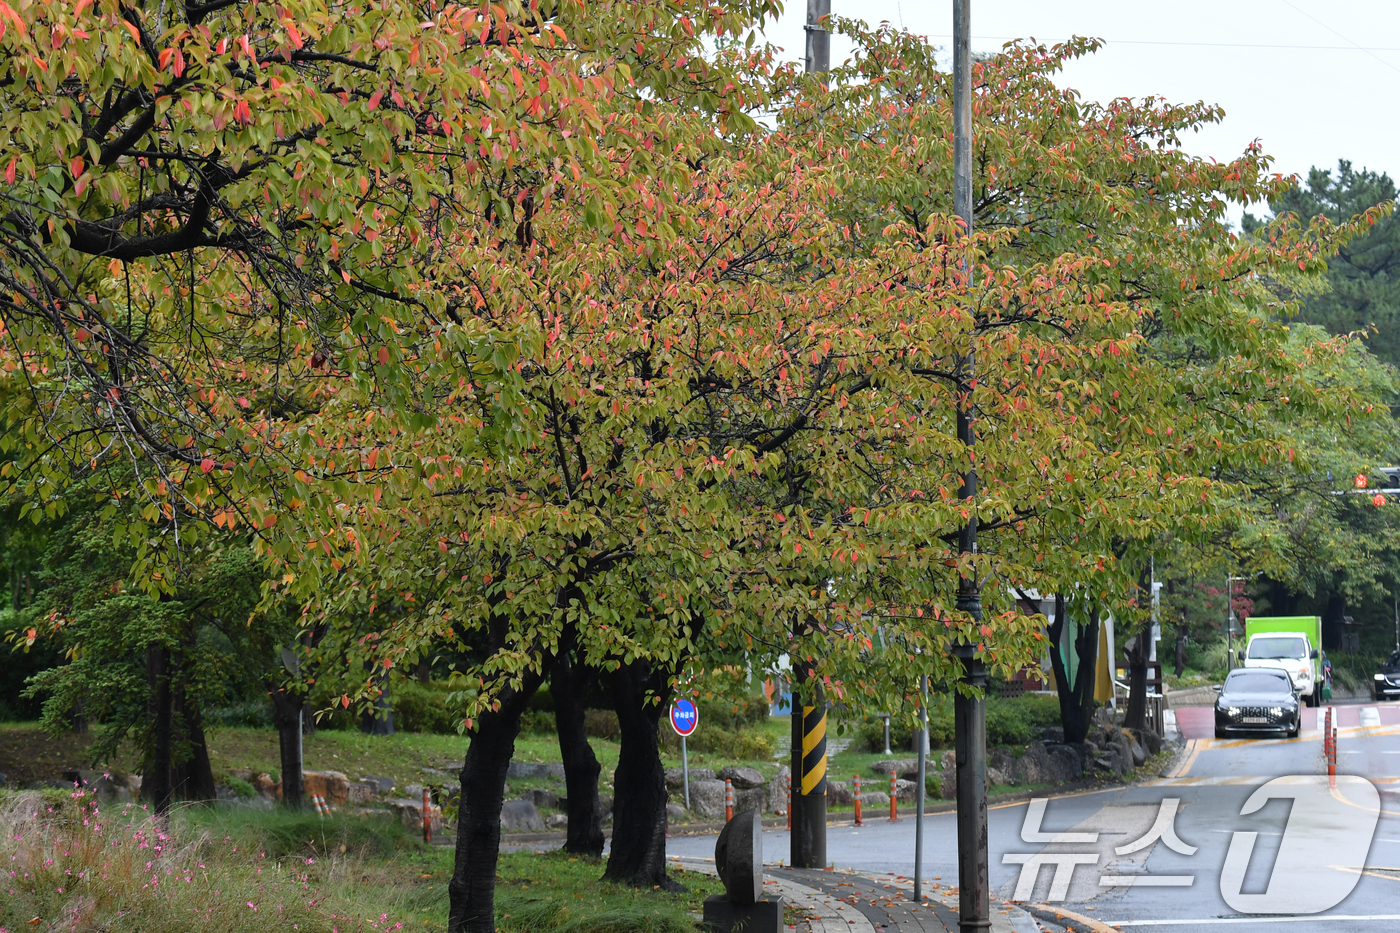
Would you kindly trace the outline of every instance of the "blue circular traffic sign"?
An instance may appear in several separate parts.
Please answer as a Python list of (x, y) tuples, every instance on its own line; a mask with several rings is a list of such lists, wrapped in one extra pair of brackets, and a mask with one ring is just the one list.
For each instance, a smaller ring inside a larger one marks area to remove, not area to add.
[(680, 736), (685, 737), (691, 735), (698, 726), (698, 709), (692, 701), (685, 699), (679, 699), (670, 706), (670, 720), (674, 729)]

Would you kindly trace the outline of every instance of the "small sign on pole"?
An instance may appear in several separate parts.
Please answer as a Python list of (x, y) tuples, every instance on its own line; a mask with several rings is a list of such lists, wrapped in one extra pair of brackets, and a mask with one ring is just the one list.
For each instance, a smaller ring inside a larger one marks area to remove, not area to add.
[(669, 716), (672, 726), (681, 739), (684, 797), (686, 809), (690, 810), (690, 801), (688, 771), (688, 758), (686, 738), (698, 728), (698, 709), (693, 701), (686, 699), (678, 699), (670, 707)]

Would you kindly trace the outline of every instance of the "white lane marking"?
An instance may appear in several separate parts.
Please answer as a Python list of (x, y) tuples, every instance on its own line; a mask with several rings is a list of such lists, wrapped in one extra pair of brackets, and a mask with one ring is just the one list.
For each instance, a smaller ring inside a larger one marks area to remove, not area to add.
[(1400, 915), (1315, 915), (1311, 916), (1291, 916), (1269, 917), (1261, 916), (1239, 917), (1226, 917), (1170, 920), (1164, 919), (1138, 920), (1107, 920), (1101, 921), (1111, 926), (1124, 927), (1173, 926), (1205, 926), (1270, 923), (1305, 922), (1313, 923), (1330, 922), (1376, 922), (1400, 920)]
[(1379, 710), (1375, 707), (1362, 707), (1359, 712), (1359, 722), (1362, 727), (1377, 726), (1381, 725)]

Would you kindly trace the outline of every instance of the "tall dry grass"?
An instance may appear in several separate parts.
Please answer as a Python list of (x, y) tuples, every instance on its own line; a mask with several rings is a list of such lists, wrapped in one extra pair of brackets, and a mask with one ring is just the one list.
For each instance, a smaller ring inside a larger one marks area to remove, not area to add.
[(251, 849), (226, 834), (218, 839), (186, 822), (155, 819), (141, 807), (129, 805), (105, 810), (80, 789), (63, 800), (30, 792), (0, 798), (0, 860), (9, 876), (0, 879), (0, 933), (43, 930), (52, 933), (154, 933), (303, 931), (317, 933), (402, 929), (402, 924), (385, 916), (352, 918), (338, 914), (324, 892), (328, 869), (313, 856), (271, 858), (255, 844)]

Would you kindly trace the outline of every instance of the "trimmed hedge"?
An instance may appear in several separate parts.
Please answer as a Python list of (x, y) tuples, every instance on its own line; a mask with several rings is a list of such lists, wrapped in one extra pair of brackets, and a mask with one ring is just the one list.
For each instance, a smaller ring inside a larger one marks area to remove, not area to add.
[[(989, 746), (1018, 747), (1025, 745), (1039, 737), (1042, 729), (1060, 724), (1059, 699), (1048, 696), (1028, 695), (1013, 699), (992, 696), (987, 698), (987, 739)], [(947, 696), (938, 696), (931, 700), (929, 708), (930, 746), (936, 748), (951, 748), (954, 740), (953, 699)], [(884, 746), (883, 720), (871, 717), (854, 726), (861, 744), (867, 750), (882, 751)], [(896, 717), (891, 723), (891, 749), (909, 749), (913, 745), (914, 722)]]

